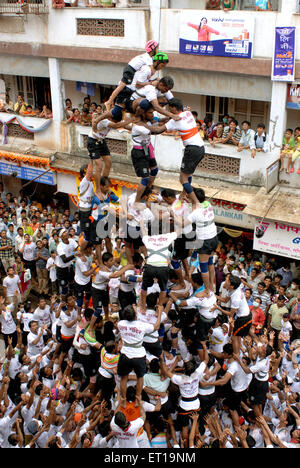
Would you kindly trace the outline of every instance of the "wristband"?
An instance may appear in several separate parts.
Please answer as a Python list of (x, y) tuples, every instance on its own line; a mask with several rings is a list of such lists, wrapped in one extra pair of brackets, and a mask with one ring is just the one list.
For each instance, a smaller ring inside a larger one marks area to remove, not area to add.
[(181, 301), (178, 299), (175, 303), (175, 305), (178, 305), (176, 306), (180, 305)]

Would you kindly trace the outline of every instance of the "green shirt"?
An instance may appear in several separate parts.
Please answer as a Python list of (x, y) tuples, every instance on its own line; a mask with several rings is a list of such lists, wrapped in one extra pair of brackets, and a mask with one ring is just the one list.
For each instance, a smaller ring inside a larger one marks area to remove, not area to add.
[[(231, 8), (231, 0), (222, 0), (223, 7), (226, 8)], [(235, 8), (235, 1), (234, 1), (232, 6), (232, 10), (236, 9)]]
[(270, 316), (271, 314), (271, 327), (276, 330), (279, 331), (281, 330), (281, 322), (282, 318), (285, 313), (288, 313), (288, 310), (286, 306), (281, 307), (283, 308), (278, 308), (277, 304), (274, 304), (270, 307), (269, 312)]
[(289, 149), (295, 149), (295, 142), (293, 137), (290, 138), (288, 142), (287, 143), (286, 137), (283, 137), (283, 146), (284, 148), (286, 144), (287, 145), (289, 146)]

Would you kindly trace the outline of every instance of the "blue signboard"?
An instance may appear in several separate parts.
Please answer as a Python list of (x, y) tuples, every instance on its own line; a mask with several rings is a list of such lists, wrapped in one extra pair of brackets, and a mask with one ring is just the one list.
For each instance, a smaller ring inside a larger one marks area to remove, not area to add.
[(42, 175), (34, 181), (44, 184), (51, 185), (55, 185), (54, 176), (53, 172), (51, 171), (45, 174), (42, 173), (45, 171), (34, 168), (28, 167), (21, 167), (11, 164), (0, 162), (0, 174), (10, 176), (14, 173), (17, 173), (16, 177), (21, 179), (30, 180), (35, 178), (40, 175)]

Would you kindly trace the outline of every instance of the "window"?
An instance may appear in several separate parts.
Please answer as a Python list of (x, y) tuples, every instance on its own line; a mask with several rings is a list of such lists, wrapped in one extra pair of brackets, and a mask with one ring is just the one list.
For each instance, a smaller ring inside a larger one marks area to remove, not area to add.
[(223, 116), (228, 113), (229, 100), (227, 97), (207, 96), (206, 97), (206, 115), (211, 115), (215, 123), (222, 121)]
[(77, 18), (77, 34), (80, 35), (98, 36), (119, 37), (124, 37), (125, 33), (124, 32), (124, 20), (110, 19), (95, 19), (81, 18)]
[[(240, 0), (240, 8), (244, 10), (255, 10), (255, 0)], [(278, 11), (279, 3), (279, 1), (277, 0), (270, 0), (271, 4), (271, 10), (274, 11)]]
[(246, 120), (250, 121), (252, 129), (256, 129), (257, 123), (264, 123), (268, 127), (269, 113), (269, 109), (270, 107), (268, 102), (260, 101), (254, 101), (239, 99), (234, 99), (234, 110), (232, 115), (235, 117), (241, 127), (242, 121)]

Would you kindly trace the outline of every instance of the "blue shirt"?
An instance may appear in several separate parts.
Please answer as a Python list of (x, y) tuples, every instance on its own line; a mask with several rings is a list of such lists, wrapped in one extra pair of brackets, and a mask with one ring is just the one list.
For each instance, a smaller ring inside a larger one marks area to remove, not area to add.
[[(110, 203), (114, 204), (119, 202), (119, 198), (112, 192), (111, 191), (103, 201), (99, 199), (95, 194), (93, 198), (91, 206), (92, 206), (92, 215), (95, 220), (99, 221), (105, 217), (106, 217), (108, 213), (107, 208)], [(96, 211), (97, 209), (97, 215), (96, 213), (95, 209)]]
[(291, 271), (292, 270), (283, 270), (283, 268), (281, 268), (277, 270), (276, 273), (281, 275), (283, 278), (280, 283), (283, 286), (287, 286), (293, 279), (293, 275)]
[(256, 0), (256, 6), (263, 10), (267, 10), (268, 8), (268, 0)]

